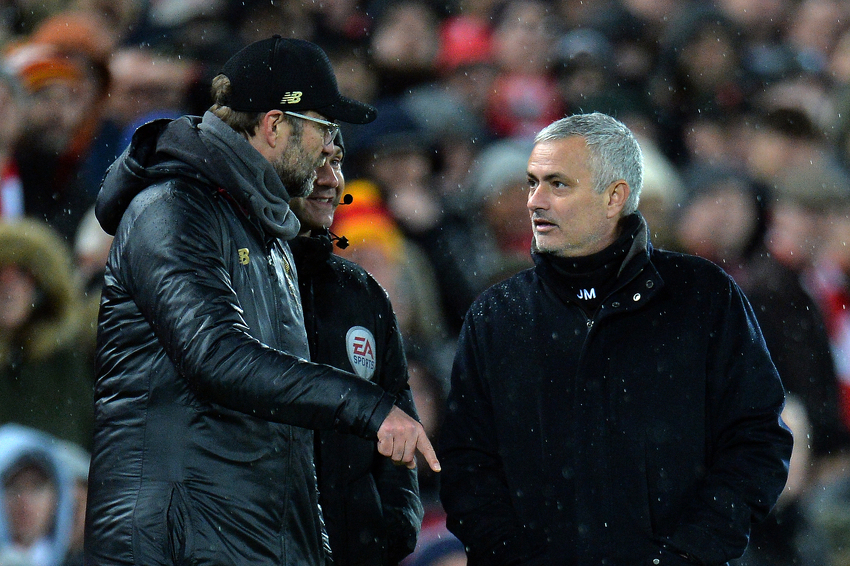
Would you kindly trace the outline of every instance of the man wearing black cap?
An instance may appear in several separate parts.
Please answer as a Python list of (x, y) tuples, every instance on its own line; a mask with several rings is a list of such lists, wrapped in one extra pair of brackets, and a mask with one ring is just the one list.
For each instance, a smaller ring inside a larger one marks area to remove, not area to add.
[[(334, 141), (334, 152), (323, 167), (318, 168), (314, 191), (307, 197), (293, 198), (290, 204), (301, 225), (300, 236), (290, 243), (299, 275), (299, 285), (312, 360), (355, 372), (358, 376), (379, 386), (397, 397), (397, 404), (410, 414), (416, 416), (412, 394), (408, 385), (407, 362), (397, 321), (387, 293), (364, 268), (333, 253), (333, 242), (344, 249), (348, 241), (328, 231), (345, 187), (341, 166), (345, 151), (342, 136), (339, 132)], [(353, 436), (326, 430), (317, 432), (316, 462), (321, 503), (335, 566), (379, 566), (395, 564), (414, 550), (423, 516), (416, 471), (393, 464), (377, 452), (374, 443)]]
[(293, 260), (287, 242), (298, 234), (301, 225), (289, 207), (290, 197), (309, 195), (317, 169), (327, 161), (338, 126), (332, 120), (366, 123), (375, 118), (374, 108), (341, 96), (327, 56), (312, 43), (275, 37), (249, 45), (230, 59), (213, 82), (214, 104), (204, 116), (155, 121), (139, 128), (127, 149), (108, 170), (95, 208), (102, 227), (115, 237), (106, 268), (99, 320), (95, 397), (96, 418), (86, 526), (86, 564), (326, 564), (328, 552), (318, 501), (313, 454), (313, 429), (332, 429), (376, 440), (378, 451), (398, 464), (414, 467), (414, 450), (420, 449), (431, 467), (440, 467), (420, 424), (394, 405), (394, 396), (356, 375), (311, 362)]

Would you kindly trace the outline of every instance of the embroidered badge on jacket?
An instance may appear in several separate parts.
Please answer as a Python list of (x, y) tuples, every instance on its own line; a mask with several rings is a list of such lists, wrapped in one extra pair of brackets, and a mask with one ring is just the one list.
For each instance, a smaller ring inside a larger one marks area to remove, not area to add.
[(367, 329), (361, 326), (354, 326), (348, 330), (345, 341), (348, 358), (355, 373), (363, 379), (371, 380), (374, 374), (376, 366), (376, 360), (375, 341), (371, 332)]

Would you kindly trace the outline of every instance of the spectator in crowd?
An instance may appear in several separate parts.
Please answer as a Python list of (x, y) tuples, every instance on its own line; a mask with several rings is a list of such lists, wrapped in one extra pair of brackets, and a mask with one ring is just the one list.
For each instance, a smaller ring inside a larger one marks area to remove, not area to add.
[(67, 553), (61, 566), (84, 566), (84, 537), (86, 505), (88, 490), (88, 474), (91, 456), (89, 452), (79, 445), (63, 441), (57, 444), (57, 456), (61, 464), (65, 468), (73, 483), (74, 510)]
[(510, 0), (500, 4), (494, 16), (492, 43), (494, 59), (499, 72), (488, 95), (486, 115), (489, 128), (497, 137), (530, 137), (546, 124), (562, 115), (565, 106), (558, 91), (550, 66), (557, 29), (557, 20), (550, 17), (551, 8), (548, 3), (541, 0)]
[[(311, 360), (354, 372), (361, 378), (376, 384), (397, 398), (396, 404), (413, 417), (417, 415), (407, 378), (408, 372), (402, 336), (387, 293), (363, 267), (333, 254), (333, 242), (344, 249), (349, 243), (328, 231), (345, 188), (342, 166), (344, 147), (341, 134), (337, 132), (332, 153), (325, 164), (318, 169), (313, 191), (309, 196), (291, 199), (290, 206), (301, 224), (298, 237), (289, 242), (295, 261)], [(335, 565), (394, 565), (414, 550), (423, 515), (416, 470), (396, 465), (377, 451), (374, 442), (331, 431), (318, 431), (317, 436), (316, 463), (320, 502)]]
[[(439, 501), (439, 475), (430, 470), (425, 461), (420, 458), (418, 466), (420, 491), (424, 510), (422, 526), (414, 552), (401, 563), (405, 566), (433, 563), (444, 566), (462, 565), (466, 563), (466, 555), (461, 542), (445, 528), (445, 513)], [(445, 411), (445, 401), (449, 385), (443, 374), (435, 371), (433, 362), (426, 356), (415, 354), (408, 357), (409, 372), (410, 376), (409, 381), (414, 401), (422, 423), (430, 438), (437, 438)], [(439, 451), (439, 446), (435, 443), (435, 448)]]
[(522, 208), (526, 200), (525, 183), (525, 167), (532, 145), (530, 141), (517, 138), (506, 138), (488, 145), (477, 158), (474, 168), (470, 172), (464, 208), (468, 218), (473, 218), (470, 238), (465, 238), (467, 251), (464, 273), (476, 295), (491, 285), (532, 265), (531, 260), (531, 237), (529, 233), (527, 215)]
[[(672, 19), (662, 38), (661, 51), (653, 95), (662, 112), (661, 118), (667, 137), (665, 141), (669, 144), (678, 145), (685, 133), (677, 129), (693, 116), (705, 113), (738, 113), (755, 88), (755, 82), (745, 69), (741, 61), (740, 34), (734, 23), (726, 18), (724, 14), (709, 4), (698, 3), (690, 9), (681, 11)], [(673, 155), (676, 163), (684, 163), (686, 155)]]
[(7, 220), (18, 218), (24, 215), (24, 195), (18, 167), (14, 155), (24, 122), (22, 116), (26, 114), (25, 109), (25, 95), (19, 80), (12, 74), (6, 70), (0, 68), (0, 219)]
[(29, 566), (62, 566), (68, 554), (73, 526), (75, 500), (73, 481), (58, 453), (57, 439), (33, 429), (14, 424), (0, 425), (0, 500), (2, 504), (0, 511), (0, 563), (16, 563)]
[[(847, 263), (847, 212), (850, 208), (850, 175), (841, 167), (825, 167), (821, 163), (790, 169), (775, 187), (775, 227), (768, 235), (768, 245), (772, 256), (793, 271), (813, 298), (817, 311), (823, 316), (826, 332), (839, 382), (839, 394), (830, 396), (838, 401), (840, 415), (846, 428), (850, 429), (850, 350), (847, 339), (848, 317), (845, 311), (848, 304)], [(846, 467), (849, 454), (835, 451), (833, 460), (837, 460), (837, 465), (826, 466), (824, 471), (830, 472), (821, 481), (831, 481), (835, 472)], [(789, 332), (808, 333), (811, 329), (799, 324), (789, 324)], [(800, 369), (812, 372), (812, 363), (807, 363)], [(823, 405), (832, 399), (823, 399)]]
[(766, 517), (785, 486), (793, 438), (780, 418), (785, 392), (747, 300), (731, 278), (707, 260), (652, 248), (647, 227), (637, 210), (642, 183), (642, 155), (636, 138), (621, 122), (601, 113), (567, 116), (538, 133), (527, 165), (528, 209), (532, 223), (535, 266), (480, 294), (467, 315), (455, 359), (446, 419), (441, 433), (441, 496), (450, 530), (464, 543), (471, 562), (492, 564), (569, 562), (595, 564), (721, 564), (743, 555), (752, 523)]
[(17, 423), (41, 430), (60, 438), (88, 447), (91, 443), (92, 425), (92, 395), (93, 373), (80, 347), (80, 293), (71, 260), (71, 252), (59, 235), (44, 223), (29, 218), (10, 222), (0, 222), (0, 400), (0, 423)]
[[(53, 46), (61, 58), (77, 63), (83, 71), (83, 82), (74, 86), (74, 100), (79, 106), (79, 121), (62, 156), (61, 167), (69, 168), (74, 175), (70, 178), (76, 181), (93, 196), (97, 192), (105, 169), (115, 158), (114, 146), (119, 132), (112, 127), (105, 117), (112, 80), (110, 68), (110, 60), (117, 46), (117, 38), (115, 32), (100, 15), (80, 10), (70, 9), (58, 13), (42, 21), (28, 38), (26, 43)], [(63, 181), (60, 175), (56, 182)]]
[[(421, 422), (430, 438), (437, 438), (442, 422), (445, 410), (445, 401), (449, 386), (447, 377), (439, 371), (444, 369), (437, 365), (427, 353), (414, 352), (408, 357), (409, 377), (409, 383), (415, 405)], [(439, 474), (435, 473), (427, 466), (427, 463), (420, 455), (417, 466), (419, 479), (420, 496), (425, 510), (426, 519), (437, 510), (442, 514), (439, 502)]]
[(805, 111), (798, 107), (790, 106), (781, 106), (757, 110), (748, 115), (746, 127), (742, 133), (745, 164), (746, 170), (755, 180), (772, 186), (789, 171), (813, 163), (829, 163), (837, 160), (837, 156), (829, 146), (827, 138)]
[(291, 198), (310, 195), (317, 170), (331, 154), (337, 126), (331, 119), (363, 124), (375, 119), (375, 108), (340, 95), (327, 55), (314, 43), (275, 36), (249, 45), (232, 56), (212, 83), (214, 105), (201, 117), (157, 120), (139, 128), (127, 150), (110, 168), (97, 199), (96, 214), (105, 231), (115, 236), (107, 262), (98, 326), (95, 428), (85, 534), (85, 562), (214, 562), (264, 564), (321, 564), (328, 560), (314, 471), (314, 430), (333, 429), (376, 441), (378, 451), (399, 465), (415, 467), (414, 451), (421, 450), (434, 470), (440, 467), (421, 424), (394, 405), (395, 396), (354, 374), (308, 361), (310, 352), (289, 242), (301, 228), (288, 203)]
[(439, 20), (431, 3), (421, 0), (405, 0), (390, 3), (379, 13), (372, 32), (370, 45), (373, 60), (379, 72), (379, 97), (395, 98), (411, 88), (431, 81), (435, 75), (435, 61), (439, 46), (438, 38)]
[(418, 124), (400, 104), (386, 104), (377, 106), (381, 114), (367, 137), (361, 139), (362, 148), (357, 155), (363, 169), (362, 179), (373, 183), (380, 191), (381, 199), (404, 236), (423, 252), (436, 277), (441, 312), (445, 314), (451, 332), (456, 334), (466, 310), (474, 297), (474, 289), (468, 284), (467, 267), (463, 264), (469, 254), (469, 222), (459, 217), (447, 202), (448, 198), (440, 192), (436, 178), (436, 161), (428, 132)]
[(110, 60), (111, 89), (105, 117), (121, 135), (113, 151), (113, 159), (119, 155), (129, 143), (132, 133), (144, 122), (163, 117), (176, 117), (189, 111), (189, 94), (201, 71), (197, 62), (173, 58), (149, 48), (141, 47), (124, 47), (116, 51)]
[(101, 131), (103, 110), (109, 86), (107, 59), (112, 49), (112, 38), (97, 18), (62, 14), (45, 21), (26, 41), (8, 48), (4, 60), (25, 86), (28, 96), (21, 139), (16, 147), (15, 156), (24, 191), (24, 210), (27, 215), (47, 222), (70, 243), (82, 216), (93, 203), (103, 172), (114, 154), (110, 148), (104, 156), (98, 137), (105, 134)]
[(87, 14), (95, 15), (102, 20), (106, 28), (112, 31), (117, 45), (124, 45), (141, 44), (149, 42), (152, 38), (148, 36), (150, 32), (148, 18), (151, 3), (141, 3), (136, 0), (75, 0), (72, 5), (80, 12)]
[(681, 206), (684, 200), (685, 186), (682, 176), (672, 162), (660, 149), (652, 138), (636, 134), (641, 148), (644, 161), (644, 176), (639, 209), (651, 231), (650, 236), (654, 247), (670, 250), (680, 250), (677, 231), (677, 219), (682, 214)]

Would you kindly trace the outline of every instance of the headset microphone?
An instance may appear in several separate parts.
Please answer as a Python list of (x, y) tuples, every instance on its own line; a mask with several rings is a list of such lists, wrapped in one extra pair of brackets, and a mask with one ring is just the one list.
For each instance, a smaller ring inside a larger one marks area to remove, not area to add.
[(336, 246), (341, 249), (346, 249), (350, 244), (346, 237), (340, 237), (336, 235), (328, 229), (331, 239), (331, 241), (335, 242)]
[[(344, 236), (340, 237), (329, 231), (328, 231), (330, 235), (332, 240), (338, 248), (342, 249), (346, 249), (350, 244), (348, 240)], [(353, 196), (350, 194), (345, 194), (341, 200), (340, 205), (347, 205), (351, 204), (353, 200)]]

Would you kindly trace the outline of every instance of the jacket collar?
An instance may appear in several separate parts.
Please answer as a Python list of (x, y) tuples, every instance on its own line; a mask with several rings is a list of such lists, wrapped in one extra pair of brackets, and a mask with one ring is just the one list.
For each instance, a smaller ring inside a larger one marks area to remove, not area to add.
[(329, 231), (322, 229), (312, 231), (310, 236), (299, 236), (289, 241), (291, 251), (292, 251), (299, 273), (304, 274), (310, 274), (318, 272), (323, 266), (327, 264), (333, 252), (333, 246)]
[(288, 205), (289, 196), (272, 165), (243, 137), (209, 111), (203, 117), (185, 116), (175, 120), (162, 119), (144, 125), (136, 131), (128, 148), (108, 169), (97, 200), (96, 213), (103, 228), (110, 234), (114, 234), (124, 212), (133, 198), (151, 184), (177, 177), (190, 178), (225, 190), (266, 236), (288, 240), (296, 236), (301, 225)]
[[(626, 311), (637, 308), (658, 292), (663, 286), (662, 278), (650, 261), (652, 250), (648, 227), (645, 220), (638, 211), (626, 219), (630, 227), (634, 221), (635, 237), (617, 273), (617, 280), (611, 292), (603, 300), (600, 310), (603, 314), (619, 310)], [(551, 288), (553, 292), (560, 295), (561, 286), (556, 271), (552, 265), (553, 255), (544, 253), (534, 252), (532, 254), (535, 265), (535, 271), (544, 283)]]

